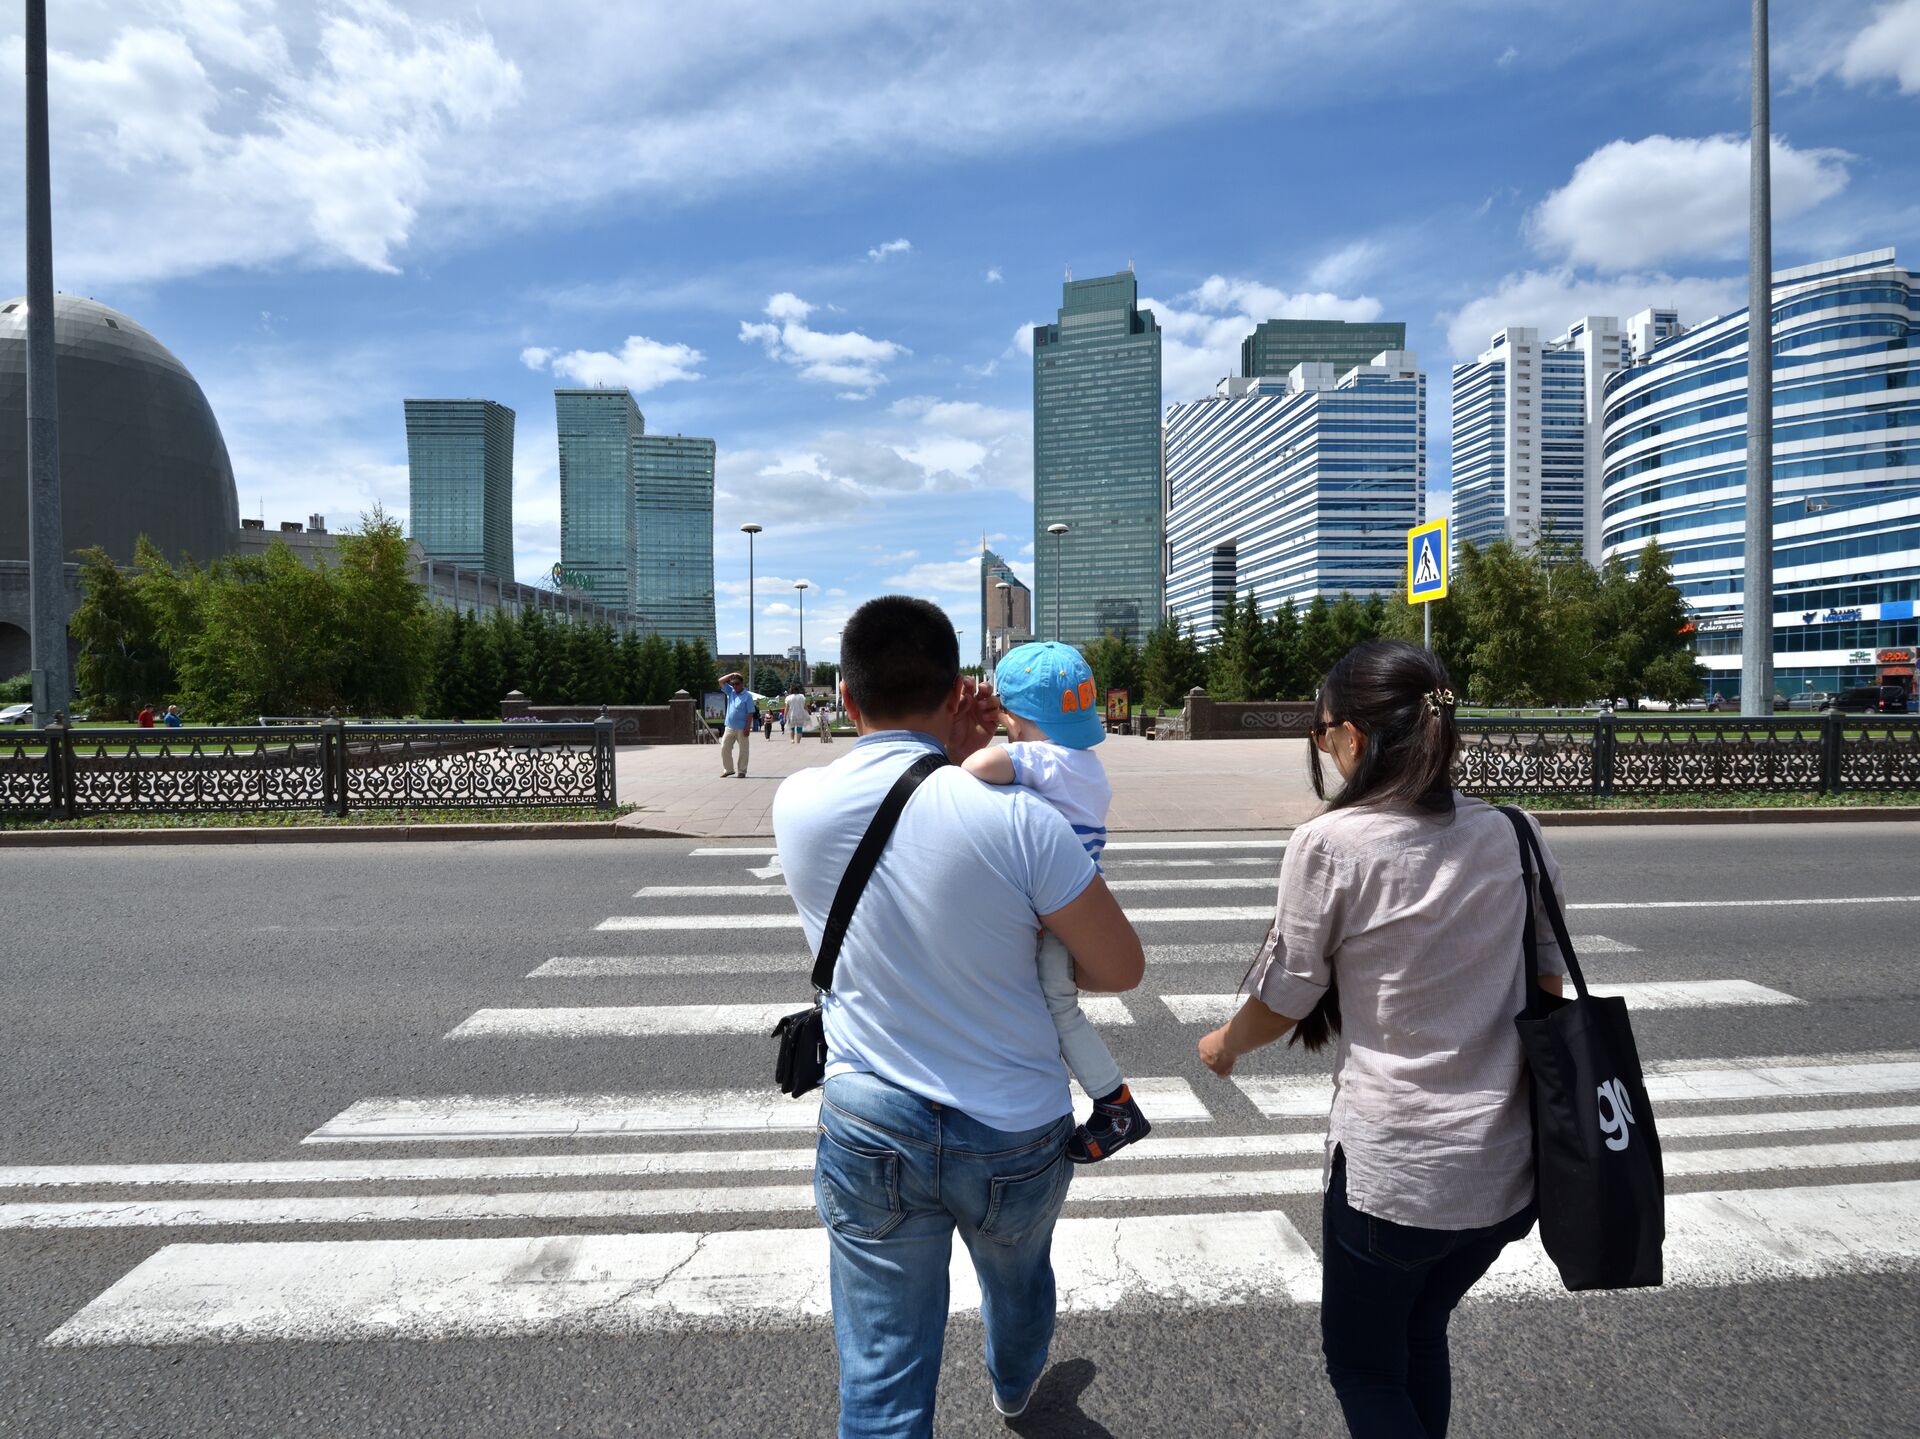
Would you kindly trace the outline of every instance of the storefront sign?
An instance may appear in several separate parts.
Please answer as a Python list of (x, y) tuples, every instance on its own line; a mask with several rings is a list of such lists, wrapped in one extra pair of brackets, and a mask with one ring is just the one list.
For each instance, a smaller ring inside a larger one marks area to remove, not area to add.
[(1877, 660), (1879, 664), (1913, 664), (1915, 656), (1912, 649), (1885, 649), (1878, 651)]
[(592, 592), (595, 588), (595, 577), (581, 571), (566, 569), (561, 563), (555, 562), (550, 572), (552, 580), (557, 587)]

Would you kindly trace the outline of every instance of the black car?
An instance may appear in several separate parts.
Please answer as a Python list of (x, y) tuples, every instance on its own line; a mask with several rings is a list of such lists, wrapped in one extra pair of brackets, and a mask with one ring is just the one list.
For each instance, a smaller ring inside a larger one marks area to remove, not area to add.
[(1890, 713), (1903, 714), (1907, 712), (1907, 693), (1904, 687), (1897, 685), (1866, 685), (1843, 689), (1833, 698), (1832, 707), (1840, 711), (1862, 713)]

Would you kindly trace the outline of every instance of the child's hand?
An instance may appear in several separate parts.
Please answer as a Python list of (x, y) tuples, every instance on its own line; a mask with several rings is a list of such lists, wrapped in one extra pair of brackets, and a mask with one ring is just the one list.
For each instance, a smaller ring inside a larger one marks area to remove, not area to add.
[(1209, 1070), (1223, 1077), (1230, 1076), (1238, 1059), (1227, 1046), (1227, 1026), (1223, 1025), (1203, 1036), (1198, 1042), (1198, 1052), (1202, 1062)]

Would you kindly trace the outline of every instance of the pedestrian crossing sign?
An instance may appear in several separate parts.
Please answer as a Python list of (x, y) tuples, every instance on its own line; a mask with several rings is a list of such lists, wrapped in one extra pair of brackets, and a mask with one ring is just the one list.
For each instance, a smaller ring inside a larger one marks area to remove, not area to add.
[(1442, 518), (1414, 528), (1408, 532), (1407, 569), (1407, 595), (1410, 603), (1419, 604), (1445, 598), (1448, 592), (1448, 565), (1447, 520)]

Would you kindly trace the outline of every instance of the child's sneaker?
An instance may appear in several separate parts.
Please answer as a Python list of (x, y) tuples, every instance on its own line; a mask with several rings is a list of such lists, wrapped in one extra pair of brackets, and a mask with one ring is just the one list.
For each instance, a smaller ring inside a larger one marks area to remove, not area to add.
[(1086, 1123), (1077, 1126), (1068, 1140), (1067, 1152), (1070, 1163), (1091, 1164), (1108, 1157), (1119, 1149), (1147, 1136), (1151, 1131), (1151, 1124), (1132, 1097), (1129, 1086), (1123, 1084), (1114, 1094), (1095, 1101), (1092, 1113)]

